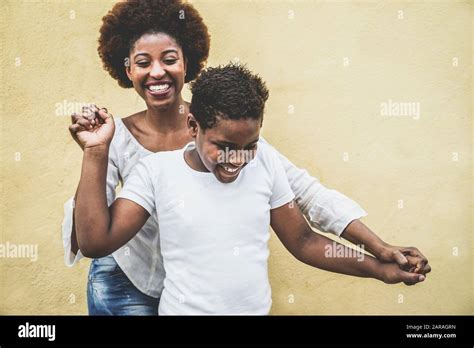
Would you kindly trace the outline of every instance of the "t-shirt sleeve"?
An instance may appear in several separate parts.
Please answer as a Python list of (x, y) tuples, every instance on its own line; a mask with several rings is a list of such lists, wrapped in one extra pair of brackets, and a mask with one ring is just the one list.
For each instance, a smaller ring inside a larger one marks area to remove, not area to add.
[(140, 160), (130, 174), (121, 191), (117, 195), (117, 199), (122, 198), (130, 200), (140, 205), (151, 215), (153, 215), (155, 208), (154, 186), (153, 185), (151, 173), (153, 172), (150, 167), (150, 164), (147, 158), (145, 158)]
[(340, 236), (351, 221), (366, 216), (367, 212), (356, 202), (345, 195), (333, 189), (328, 188), (321, 184), (318, 179), (308, 173), (307, 171), (296, 166), (276, 149), (265, 141), (261, 135), (260, 141), (265, 144), (274, 149), (284, 168), (290, 185), (295, 195), (295, 201), (311, 226), (323, 232), (329, 232), (335, 235)]
[(275, 209), (284, 205), (292, 201), (295, 197), (293, 192), (288, 181), (286, 173), (275, 151), (269, 147), (266, 148), (269, 154), (273, 169), (273, 179), (272, 194), (270, 200), (270, 208)]

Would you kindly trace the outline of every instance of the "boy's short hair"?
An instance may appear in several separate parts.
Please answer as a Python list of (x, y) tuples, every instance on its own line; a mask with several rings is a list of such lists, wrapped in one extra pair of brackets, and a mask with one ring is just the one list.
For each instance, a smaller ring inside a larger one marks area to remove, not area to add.
[(264, 81), (258, 75), (254, 74), (243, 65), (230, 63), (232, 64), (205, 69), (201, 74), (191, 85), (192, 97), (190, 110), (203, 130), (211, 128), (217, 123), (218, 117), (226, 119), (231, 119), (235, 120), (244, 118), (259, 119), (263, 119), (264, 106), (269, 94)]

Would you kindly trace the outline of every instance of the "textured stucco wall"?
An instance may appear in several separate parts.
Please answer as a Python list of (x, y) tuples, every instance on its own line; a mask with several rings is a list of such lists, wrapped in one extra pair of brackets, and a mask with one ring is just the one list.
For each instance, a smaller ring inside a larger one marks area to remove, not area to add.
[[(271, 92), (264, 128), (264, 136), (298, 165), (306, 168), (328, 186), (336, 188), (359, 202), (370, 214), (363, 220), (388, 242), (401, 245), (415, 245), (429, 257), (433, 270), (425, 283), (412, 287), (401, 285), (389, 286), (376, 281), (342, 276), (313, 269), (296, 261), (273, 235), (271, 242), (270, 272), (274, 302), (272, 314), (473, 314), (472, 225), (472, 4), (468, 2), (380, 2), (336, 3), (304, 1), (195, 1), (212, 33), (211, 66), (234, 59), (246, 62), (267, 81)], [(112, 6), (112, 1), (29, 2), (6, 0), (0, 4), (2, 93), (1, 130), (0, 243), (37, 245), (38, 260), (8, 257), (0, 259), (0, 314), (86, 314), (86, 284), (89, 261), (85, 260), (73, 269), (64, 267), (60, 230), (63, 203), (74, 193), (80, 173), (81, 151), (68, 134), (69, 117), (61, 112), (59, 104), (92, 101), (108, 107), (116, 116), (125, 116), (144, 107), (133, 90), (122, 90), (102, 69), (95, 49), (101, 18)], [(384, 115), (380, 108), (391, 101), (397, 103), (413, 102), (420, 106), (420, 113), (409, 116)]]

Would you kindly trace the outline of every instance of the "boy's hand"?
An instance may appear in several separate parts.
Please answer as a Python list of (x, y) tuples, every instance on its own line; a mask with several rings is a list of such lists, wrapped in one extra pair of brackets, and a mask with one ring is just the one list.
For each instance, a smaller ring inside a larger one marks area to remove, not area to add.
[(381, 239), (363, 223), (359, 220), (355, 219), (346, 227), (341, 236), (346, 239), (355, 244), (361, 244), (365, 246), (367, 251), (374, 255), (380, 262), (387, 263), (394, 263), (398, 264), (400, 268), (406, 271), (412, 272), (424, 275), (424, 276), (431, 271), (431, 268), (426, 257), (415, 247), (407, 247), (393, 246), (388, 244)]
[(416, 284), (425, 280), (425, 276), (416, 273), (412, 273), (402, 270), (397, 263), (389, 263), (385, 264), (381, 264), (381, 280), (387, 284), (394, 284), (402, 282), (408, 285), (412, 285)]
[(83, 107), (81, 115), (73, 114), (71, 117), (73, 123), (69, 128), (71, 135), (83, 150), (87, 148), (91, 148), (99, 146), (103, 146), (108, 147), (112, 140), (114, 133), (115, 127), (112, 115), (107, 112), (107, 109), (103, 108), (99, 109), (96, 105)]
[(431, 268), (426, 257), (415, 247), (401, 247), (386, 245), (380, 253), (377, 258), (382, 262), (391, 263), (396, 262), (403, 270), (420, 274), (425, 275), (431, 271)]

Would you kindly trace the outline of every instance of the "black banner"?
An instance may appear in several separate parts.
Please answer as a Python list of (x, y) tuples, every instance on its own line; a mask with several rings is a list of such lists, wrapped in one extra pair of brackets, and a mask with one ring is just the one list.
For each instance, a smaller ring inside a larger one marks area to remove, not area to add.
[(2, 316), (0, 320), (0, 348), (22, 346), (69, 346), (80, 345), (95, 346), (125, 344), (137, 347), (148, 345), (161, 346), (208, 344), (224, 345), (233, 344), (281, 344), (293, 347), (297, 345), (324, 346), (355, 346), (359, 345), (396, 346), (431, 346), (446, 345), (450, 347), (473, 347), (473, 316), (269, 316), (219, 317), (98, 317), (76, 316)]

